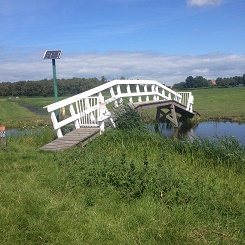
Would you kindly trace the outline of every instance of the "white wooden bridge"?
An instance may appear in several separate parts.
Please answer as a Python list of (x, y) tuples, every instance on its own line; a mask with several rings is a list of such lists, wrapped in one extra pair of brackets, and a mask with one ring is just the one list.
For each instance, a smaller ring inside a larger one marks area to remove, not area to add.
[[(109, 121), (114, 128), (115, 126), (111, 111), (109, 109), (108, 104), (113, 103), (115, 108), (126, 101), (136, 108), (141, 109), (152, 107), (158, 108), (156, 115), (157, 119), (164, 117), (171, 121), (175, 127), (178, 127), (177, 115), (179, 114), (185, 117), (190, 118), (197, 114), (193, 109), (193, 103), (194, 99), (191, 92), (180, 92), (178, 93), (158, 82), (153, 80), (114, 80), (97, 87), (71, 97), (49, 105), (45, 107), (50, 114), (54, 129), (57, 135), (57, 139), (42, 147), (43, 150), (62, 150), (77, 144), (81, 142), (85, 143), (98, 134), (101, 134), (105, 129), (105, 122)], [(62, 128), (68, 125), (74, 125), (74, 130), (71, 132), (63, 135)], [(57, 120), (56, 113), (58, 111), (60, 112), (65, 111), (66, 115)], [(170, 109), (167, 113), (162, 110), (164, 108)]]

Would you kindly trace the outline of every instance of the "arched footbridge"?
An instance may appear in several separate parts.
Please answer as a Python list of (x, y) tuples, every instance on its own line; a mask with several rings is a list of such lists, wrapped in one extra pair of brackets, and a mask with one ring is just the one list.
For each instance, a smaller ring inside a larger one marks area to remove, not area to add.
[[(162, 84), (154, 80), (115, 80), (63, 100), (46, 106), (45, 107), (50, 114), (54, 129), (57, 135), (57, 139), (42, 147), (43, 150), (62, 150), (77, 144), (81, 142), (81, 143), (85, 144), (97, 135), (105, 131), (105, 122), (109, 121), (114, 128), (115, 126), (114, 119), (110, 108), (116, 108), (121, 104), (127, 102), (136, 109), (141, 110), (145, 108), (156, 108), (156, 119), (159, 120), (163, 118), (170, 120), (175, 125), (173, 126), (178, 127), (178, 116), (187, 119), (199, 114), (193, 110), (193, 106), (194, 98), (191, 92), (176, 92)], [(73, 125), (74, 130), (64, 135), (62, 132), (62, 127)], [(115, 106), (109, 106), (112, 102)]]

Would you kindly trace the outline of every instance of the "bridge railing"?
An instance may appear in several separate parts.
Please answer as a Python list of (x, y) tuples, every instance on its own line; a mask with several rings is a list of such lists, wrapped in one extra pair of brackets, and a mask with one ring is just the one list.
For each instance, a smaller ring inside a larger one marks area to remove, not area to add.
[[(113, 123), (110, 113), (106, 106), (108, 104), (114, 102), (114, 106), (116, 107), (126, 99), (130, 103), (157, 100), (174, 100), (187, 106), (187, 110), (192, 110), (193, 101), (191, 102), (192, 94), (178, 93), (158, 82), (153, 80), (114, 80), (110, 82), (76, 95), (44, 107), (50, 113), (54, 128), (59, 138), (63, 136), (61, 128), (69, 124), (73, 123), (76, 129), (85, 126), (100, 126), (102, 132), (104, 129), (104, 123), (105, 119), (110, 118), (112, 123)], [(65, 118), (60, 121), (56, 119), (55, 111), (64, 108), (70, 113), (67, 113)]]
[(179, 93), (182, 97), (181, 101), (180, 103), (184, 105), (185, 107), (186, 105), (186, 110), (191, 111), (189, 112), (193, 112), (193, 108), (194, 98), (192, 94), (192, 92), (179, 92)]

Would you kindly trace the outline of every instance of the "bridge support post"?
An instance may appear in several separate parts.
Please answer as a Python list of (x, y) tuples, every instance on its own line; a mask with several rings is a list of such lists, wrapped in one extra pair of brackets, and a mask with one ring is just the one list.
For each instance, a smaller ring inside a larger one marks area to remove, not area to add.
[(156, 117), (156, 121), (158, 122), (163, 121), (166, 119), (166, 113), (162, 111), (162, 108), (161, 107), (157, 107)]
[(178, 123), (176, 113), (174, 104), (173, 106), (172, 104), (170, 108), (171, 114), (171, 118), (168, 114), (166, 117), (167, 119), (171, 121), (174, 125), (174, 127), (178, 127)]
[(173, 123), (174, 127), (178, 128), (178, 124), (177, 117), (175, 109), (175, 106), (173, 105), (170, 106), (170, 112), (169, 110), (166, 114), (162, 109), (162, 107), (157, 107), (156, 117), (156, 121), (162, 121), (166, 119), (167, 119), (171, 122)]

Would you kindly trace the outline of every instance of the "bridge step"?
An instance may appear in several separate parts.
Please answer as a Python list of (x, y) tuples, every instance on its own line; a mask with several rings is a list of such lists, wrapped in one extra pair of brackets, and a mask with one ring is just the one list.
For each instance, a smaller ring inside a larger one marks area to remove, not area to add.
[(53, 151), (57, 151), (64, 150), (71, 147), (81, 143), (84, 145), (85, 145), (99, 135), (100, 131), (99, 127), (83, 127), (85, 128), (80, 128), (72, 131), (66, 134), (61, 138), (59, 138), (47, 144), (40, 148), (42, 150)]

